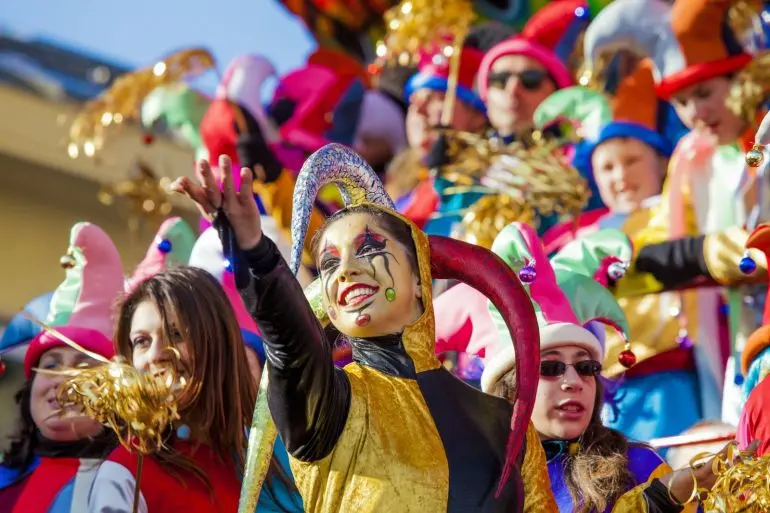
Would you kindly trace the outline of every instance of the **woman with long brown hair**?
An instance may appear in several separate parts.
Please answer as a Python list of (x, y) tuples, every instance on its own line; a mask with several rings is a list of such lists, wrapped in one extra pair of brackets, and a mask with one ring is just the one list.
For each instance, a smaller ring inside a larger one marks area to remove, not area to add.
[[(250, 424), (257, 388), (249, 368), (241, 332), (230, 304), (220, 284), (206, 271), (189, 267), (179, 267), (160, 272), (138, 284), (123, 300), (118, 314), (115, 340), (117, 352), (141, 371), (158, 373), (171, 367), (191, 384), (177, 398), (181, 418), (167, 436), (165, 449), (145, 459), (139, 482), (140, 510), (150, 513), (172, 511), (203, 512), (236, 511), (247, 440), (246, 428)], [(103, 463), (96, 477), (91, 497), (90, 512), (130, 511), (134, 500), (138, 461), (136, 455), (120, 447)], [(287, 480), (275, 467), (270, 479)], [(295, 505), (288, 505), (286, 511), (298, 511)]]
[[(577, 272), (576, 268), (609, 271), (609, 267), (585, 264), (602, 250), (575, 251), (573, 255), (557, 255), (552, 266), (533, 228), (515, 222), (504, 229), (494, 242), (493, 250), (510, 262), (520, 262), (520, 275), (525, 276), (540, 323), (540, 375), (532, 420), (546, 452), (551, 488), (561, 512), (604, 513), (630, 511), (654, 513), (695, 511), (694, 481), (701, 488), (710, 488), (714, 481), (711, 465), (705, 465), (694, 471), (685, 469), (674, 472), (650, 446), (629, 442), (622, 433), (603, 426), (601, 414), (606, 387), (600, 375), (604, 355), (604, 329), (606, 324), (625, 334), (628, 321), (611, 293), (595, 279), (595, 274)], [(483, 391), (509, 400), (516, 396), (515, 375), (515, 353), (506, 347), (487, 362), (481, 381)], [(622, 356), (627, 364), (633, 364), (633, 354), (628, 349)], [(608, 281), (619, 278), (614, 273)], [(500, 316), (493, 309), (492, 316)]]

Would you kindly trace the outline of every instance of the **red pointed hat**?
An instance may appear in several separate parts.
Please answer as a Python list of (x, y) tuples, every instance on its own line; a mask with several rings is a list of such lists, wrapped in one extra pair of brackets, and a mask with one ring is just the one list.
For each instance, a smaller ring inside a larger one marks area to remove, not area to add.
[(538, 11), (527, 23), (519, 35), (502, 42), (495, 46), (486, 53), (480, 67), (478, 77), (478, 87), (482, 98), (486, 99), (488, 88), (488, 76), (495, 61), (504, 56), (511, 55), (521, 55), (535, 60), (544, 66), (559, 89), (567, 87), (574, 83), (572, 75), (567, 66), (568, 61), (581, 34), (588, 25), (590, 17), (587, 2), (583, 0), (562, 0), (558, 2), (553, 2)]

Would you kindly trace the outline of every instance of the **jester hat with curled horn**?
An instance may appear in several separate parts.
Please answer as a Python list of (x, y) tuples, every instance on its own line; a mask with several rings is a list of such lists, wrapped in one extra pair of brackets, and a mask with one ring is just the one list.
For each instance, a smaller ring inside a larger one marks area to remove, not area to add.
[[(374, 172), (359, 155), (341, 145), (329, 144), (308, 157), (297, 179), (293, 201), (291, 269), (296, 273), (299, 267), (311, 209), (317, 192), (326, 184), (335, 183), (339, 188), (346, 207), (367, 206), (378, 209), (399, 219), (410, 227), (417, 254), (425, 313), (414, 323), (405, 328), (404, 345), (418, 372), (440, 368), (440, 363), (434, 353), (434, 319), (431, 300), (433, 279), (455, 279), (467, 283), (487, 296), (499, 309), (501, 316), (511, 333), (515, 351), (522, 357), (516, 362), (518, 394), (514, 405), (505, 463), (498, 491), (504, 486), (523, 442), (534, 404), (539, 362), (537, 322), (528, 296), (513, 270), (488, 250), (452, 239), (427, 235), (412, 223), (396, 213), (393, 203)], [(266, 402), (267, 379), (263, 377), (252, 429), (240, 510), (246, 512), (254, 504), (266, 472), (275, 429), (271, 424)], [(305, 288), (305, 293), (320, 323), (328, 323), (327, 313), (322, 307), (319, 281)], [(416, 336), (407, 336), (407, 330), (414, 331)]]
[[(540, 325), (541, 351), (552, 346), (574, 345), (582, 347), (597, 361), (604, 361), (604, 324), (613, 328), (627, 341), (628, 322), (621, 308), (607, 287), (624, 275), (626, 263), (631, 255), (631, 247), (626, 236), (618, 230), (604, 230), (569, 244), (549, 261), (535, 230), (523, 223), (512, 223), (502, 230), (491, 248), (519, 273), (522, 282), (526, 283)], [(513, 368), (520, 356), (507, 347), (488, 362), (481, 379), (482, 390), (490, 390), (501, 377)], [(490, 303), (490, 312), (504, 343), (508, 335), (498, 310)], [(634, 358), (627, 343), (626, 353), (620, 356), (625, 366), (632, 366)]]

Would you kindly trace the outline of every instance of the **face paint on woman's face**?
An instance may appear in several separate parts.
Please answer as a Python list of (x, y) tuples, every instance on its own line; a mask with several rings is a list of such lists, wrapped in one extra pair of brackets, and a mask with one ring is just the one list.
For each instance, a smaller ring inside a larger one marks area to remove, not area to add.
[[(372, 337), (401, 332), (404, 327), (418, 318), (421, 310), (419, 281), (412, 271), (407, 250), (388, 233), (377, 225), (377, 220), (369, 214), (362, 213), (349, 215), (332, 223), (324, 232), (318, 256), (323, 301), (333, 323), (341, 333), (355, 337)], [(386, 293), (390, 288), (397, 294)]]

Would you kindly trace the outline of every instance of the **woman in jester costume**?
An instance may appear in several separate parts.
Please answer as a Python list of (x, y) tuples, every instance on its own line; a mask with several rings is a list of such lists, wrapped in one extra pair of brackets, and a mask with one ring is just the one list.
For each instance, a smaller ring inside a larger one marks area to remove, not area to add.
[[(533, 430), (527, 430), (537, 368), (536, 323), (529, 299), (512, 270), (487, 250), (445, 238), (429, 237), (397, 213), (377, 177), (358, 155), (339, 145), (328, 145), (311, 156), (304, 165), (295, 188), (291, 268), (282, 258), (271, 240), (261, 234), (257, 209), (250, 195), (251, 172), (241, 170), (241, 191), (235, 192), (228, 159), (220, 163), (225, 177), (221, 194), (206, 163), (202, 163), (203, 188), (182, 177), (173, 186), (192, 198), (212, 217), (235, 268), (236, 283), (263, 336), (267, 360), (250, 440), (250, 446), (240, 510), (253, 511), (277, 428), (290, 455), (292, 470), (307, 512), (442, 511), (523, 511), (526, 496), (530, 511), (554, 511), (554, 504), (545, 486), (545, 463)], [(502, 312), (521, 360), (517, 364), (518, 397), (513, 404), (469, 388), (442, 367), (434, 354), (434, 322), (431, 299), (432, 278), (464, 279), (489, 296)], [(312, 245), (321, 277), (304, 292), (292, 274), (298, 268), (314, 195), (326, 183), (338, 183), (347, 206), (329, 220)], [(339, 335), (346, 336), (353, 348), (353, 363), (340, 370), (334, 367), (330, 343)]]
[[(495, 241), (494, 250), (508, 261), (518, 262), (519, 274), (526, 284), (536, 310), (540, 329), (540, 377), (532, 420), (546, 451), (551, 487), (561, 512), (585, 511), (613, 513), (645, 511), (651, 513), (695, 511), (693, 484), (696, 479), (699, 489), (714, 482), (711, 465), (705, 465), (692, 473), (689, 468), (674, 472), (653, 449), (645, 445), (630, 442), (619, 432), (603, 426), (600, 415), (605, 393), (605, 383), (600, 377), (604, 355), (604, 329), (608, 326), (624, 334), (628, 329), (627, 319), (607, 287), (622, 276), (622, 263), (607, 257), (619, 250), (630, 253), (627, 240), (621, 231), (609, 230), (593, 244), (572, 244), (549, 261), (541, 242), (532, 228), (519, 222), (505, 228)], [(512, 398), (516, 394), (514, 366), (518, 355), (507, 347), (488, 362), (481, 380), (482, 389), (497, 396)], [(634, 361), (628, 345), (621, 357), (628, 364)], [(501, 328), (500, 314), (491, 303), (489, 308)], [(501, 338), (508, 335), (501, 329)]]

